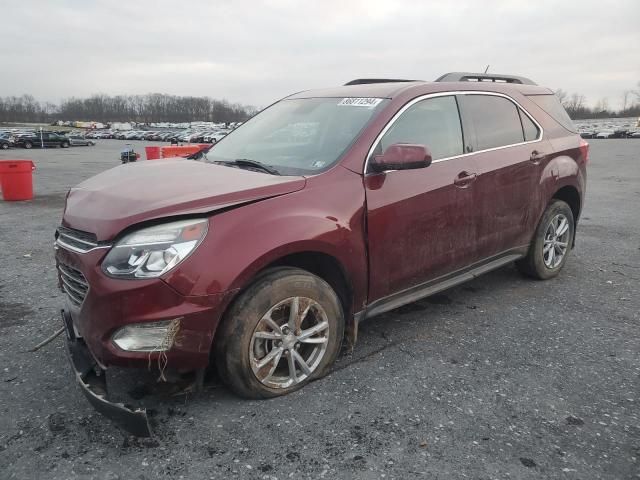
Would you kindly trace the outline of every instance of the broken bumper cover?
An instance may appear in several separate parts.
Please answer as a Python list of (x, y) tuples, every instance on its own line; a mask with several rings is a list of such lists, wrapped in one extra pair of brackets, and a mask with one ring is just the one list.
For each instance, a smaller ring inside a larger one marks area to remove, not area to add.
[(83, 341), (76, 337), (68, 315), (63, 311), (62, 315), (67, 335), (67, 344), (70, 361), (78, 383), (84, 395), (97, 411), (112, 421), (125, 431), (139, 437), (151, 437), (151, 431), (145, 409), (133, 409), (122, 403), (110, 402), (107, 398), (107, 389), (105, 372), (98, 364), (92, 356)]

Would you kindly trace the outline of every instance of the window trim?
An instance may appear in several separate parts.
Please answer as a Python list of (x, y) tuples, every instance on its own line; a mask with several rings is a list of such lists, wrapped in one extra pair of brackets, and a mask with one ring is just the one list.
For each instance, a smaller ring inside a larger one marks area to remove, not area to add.
[[(363, 170), (364, 175), (369, 174), (368, 169), (369, 161), (382, 138), (404, 112), (409, 108), (415, 104), (426, 99), (447, 96), (468, 95), (482, 95), (503, 97), (515, 104), (517, 108), (524, 112), (539, 129), (539, 135), (535, 140), (527, 141), (465, 153), (459, 155), (433, 160), (432, 163), (436, 163), (461, 158), (480, 153), (494, 151), (517, 146), (536, 143), (542, 141), (544, 134), (544, 130), (542, 126), (523, 106), (510, 96), (503, 93), (473, 90), (475, 91), (456, 91), (440, 92), (422, 95), (411, 100), (401, 107), (387, 123), (377, 136), (368, 151)], [(463, 131), (463, 143), (464, 141), (464, 125), (462, 122), (463, 114), (458, 104), (458, 111)], [(523, 128), (523, 139), (525, 138)]]
[[(466, 149), (466, 139), (465, 130), (462, 117), (460, 103), (455, 95), (447, 95), (443, 96), (436, 96), (436, 98), (441, 98), (451, 96), (453, 100), (455, 108), (455, 111), (458, 115), (458, 122), (460, 129), (460, 137), (462, 149), (463, 154)], [(396, 121), (401, 119), (394, 119), (394, 124), (379, 138), (381, 143), (387, 133), (394, 128)], [(413, 106), (422, 102), (416, 102), (411, 105), (409, 105), (405, 112)], [(439, 161), (440, 159), (436, 160), (433, 160), (433, 162)], [(452, 158), (450, 157), (442, 157), (445, 158)]]
[[(523, 133), (523, 138), (526, 143), (526, 133), (525, 126), (522, 113), (527, 113), (522, 110), (522, 109), (518, 108), (518, 114)], [(540, 130), (537, 123), (533, 122), (534, 126), (538, 127), (538, 133), (536, 137), (536, 141), (540, 135)]]

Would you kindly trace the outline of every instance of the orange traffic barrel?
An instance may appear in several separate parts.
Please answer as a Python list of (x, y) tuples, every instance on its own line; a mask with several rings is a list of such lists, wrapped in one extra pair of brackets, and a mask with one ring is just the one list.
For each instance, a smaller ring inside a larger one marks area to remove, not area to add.
[(160, 148), (162, 147), (154, 146), (146, 146), (145, 149), (146, 156), (147, 160), (151, 160), (160, 159), (161, 157), (161, 153)]
[(35, 169), (34, 161), (28, 160), (2, 160), (0, 163), (0, 186), (4, 200), (9, 201), (29, 200), (33, 198), (33, 179), (32, 174)]
[(161, 158), (185, 157), (190, 155), (201, 150), (201, 146), (197, 144), (187, 144), (189, 145), (171, 146), (165, 146), (161, 147)]

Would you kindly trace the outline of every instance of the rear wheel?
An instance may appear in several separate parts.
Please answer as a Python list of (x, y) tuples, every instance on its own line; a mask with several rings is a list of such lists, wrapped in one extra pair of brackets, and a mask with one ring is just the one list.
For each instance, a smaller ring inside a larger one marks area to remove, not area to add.
[(62, 142), (61, 147), (64, 148), (68, 148), (70, 146), (69, 142), (65, 141), (66, 142)]
[(2, 149), (5, 150), (9, 148), (9, 144), (7, 143), (2, 143), (1, 146)]
[(533, 242), (526, 257), (516, 262), (518, 269), (526, 275), (542, 280), (554, 277), (558, 274), (566, 262), (574, 236), (575, 226), (575, 221), (572, 210), (567, 203), (561, 200), (553, 200), (547, 207), (537, 228)]
[(33, 145), (32, 144), (31, 142), (27, 141), (24, 144), (24, 148), (27, 149), (31, 149)]
[(293, 268), (281, 268), (264, 274), (236, 300), (218, 330), (214, 347), (218, 371), (222, 379), (239, 395), (249, 398), (267, 398), (287, 394), (300, 388), (312, 380), (321, 377), (335, 360), (339, 352), (344, 332), (344, 316), (338, 296), (324, 280), (304, 270)]

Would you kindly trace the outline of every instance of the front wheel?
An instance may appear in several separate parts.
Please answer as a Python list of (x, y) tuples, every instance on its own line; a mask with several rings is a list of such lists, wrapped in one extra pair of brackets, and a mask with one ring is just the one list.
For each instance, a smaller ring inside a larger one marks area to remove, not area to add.
[(33, 145), (32, 144), (32, 143), (27, 141), (27, 142), (24, 143), (24, 148), (27, 149), (31, 149)]
[(340, 349), (344, 331), (344, 316), (340, 300), (334, 291), (324, 280), (304, 270), (293, 268), (280, 268), (264, 274), (236, 300), (217, 331), (214, 349), (218, 371), (221, 377), (232, 390), (241, 396), (249, 398), (267, 398), (287, 394), (300, 388), (312, 380), (321, 377), (334, 362)]
[(573, 241), (575, 229), (575, 221), (572, 210), (567, 203), (561, 200), (553, 200), (546, 209), (538, 226), (527, 256), (517, 261), (516, 265), (521, 272), (536, 279), (545, 280), (556, 276), (565, 264)]
[(61, 145), (62, 148), (69, 148), (70, 146), (69, 142), (63, 142)]
[(9, 148), (9, 144), (7, 143), (2, 143), (1, 146), (2, 149), (5, 150)]

